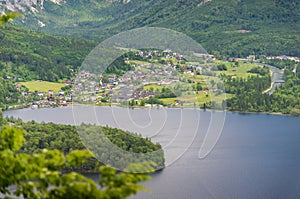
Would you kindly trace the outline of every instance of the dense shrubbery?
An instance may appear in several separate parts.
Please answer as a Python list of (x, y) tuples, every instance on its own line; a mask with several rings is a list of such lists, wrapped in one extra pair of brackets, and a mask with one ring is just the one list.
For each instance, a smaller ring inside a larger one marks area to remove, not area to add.
[(247, 72), (251, 73), (260, 74), (258, 75), (264, 76), (268, 74), (269, 73), (269, 69), (267, 67), (261, 68), (263, 67), (257, 67), (253, 68)]
[(150, 98), (145, 100), (145, 103), (153, 105), (153, 104), (166, 105), (163, 103), (164, 102), (160, 100), (156, 97), (151, 96)]
[(24, 98), (19, 91), (16, 86), (16, 85), (12, 79), (7, 79), (7, 76), (2, 74), (0, 71), (0, 109), (3, 108), (5, 109), (8, 105), (15, 103), (20, 103), (24, 102), (25, 99)]

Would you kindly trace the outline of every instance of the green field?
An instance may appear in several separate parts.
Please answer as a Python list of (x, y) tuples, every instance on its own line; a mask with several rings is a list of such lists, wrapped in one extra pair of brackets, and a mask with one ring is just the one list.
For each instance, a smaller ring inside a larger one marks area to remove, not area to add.
[(157, 91), (157, 89), (160, 93), (161, 91), (164, 86), (156, 84), (147, 84), (149, 85), (144, 85), (142, 88), (145, 90), (150, 91), (152, 87), (153, 91)]
[(198, 94), (182, 95), (182, 96), (175, 98), (164, 98), (159, 100), (163, 101), (166, 104), (174, 104), (175, 100), (180, 100), (184, 103), (194, 103), (194, 102), (198, 104), (208, 103), (212, 101), (214, 101), (218, 104), (221, 104), (223, 100), (225, 100), (233, 97), (233, 95), (231, 94), (226, 94), (224, 93), (220, 95), (218, 95), (215, 93), (208, 92), (206, 96), (206, 93), (204, 92), (200, 94)]
[(50, 82), (44, 81), (31, 81), (27, 82), (19, 82), (23, 85), (29, 89), (29, 91), (33, 92), (35, 91), (48, 92), (49, 90), (53, 90), (55, 93), (61, 90), (61, 88), (65, 86), (65, 84), (59, 83)]
[(146, 61), (134, 60), (130, 60), (129, 63), (131, 64), (144, 65), (145, 66), (150, 65), (152, 64)]
[(236, 68), (234, 62), (226, 62), (218, 60), (217, 62), (216, 60), (216, 64), (225, 64), (227, 68), (227, 71), (219, 71), (215, 72), (218, 74), (222, 74), (234, 76), (242, 78), (247, 78), (249, 76), (254, 75), (256, 76), (257, 74), (248, 73), (249, 70), (251, 69), (259, 66), (258, 64), (250, 63), (238, 62), (239, 64), (238, 68), (237, 66)]

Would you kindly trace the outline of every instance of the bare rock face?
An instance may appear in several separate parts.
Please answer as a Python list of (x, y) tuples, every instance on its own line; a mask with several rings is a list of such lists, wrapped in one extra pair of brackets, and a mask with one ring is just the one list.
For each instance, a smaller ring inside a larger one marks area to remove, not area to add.
[[(22, 12), (29, 11), (33, 13), (36, 13), (40, 11), (38, 10), (43, 10), (44, 8), (44, 1), (46, 0), (0, 0), (0, 9), (2, 12), (5, 11), (17, 11)], [(56, 4), (62, 4), (66, 2), (66, 0), (47, 0), (49, 1)]]
[[(68, 1), (66, 0), (0, 0), (0, 13), (6, 11), (13, 11), (24, 12), (29, 11), (29, 12), (34, 14), (41, 11), (42, 10), (44, 10), (44, 2), (47, 1), (51, 2), (55, 4), (62, 5), (66, 3)], [(120, 2), (124, 4), (131, 2), (131, 0), (107, 0), (107, 2)]]

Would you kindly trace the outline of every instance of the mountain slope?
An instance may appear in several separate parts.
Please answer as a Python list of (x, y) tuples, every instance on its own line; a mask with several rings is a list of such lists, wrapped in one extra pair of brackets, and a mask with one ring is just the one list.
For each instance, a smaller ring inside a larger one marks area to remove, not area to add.
[(187, 34), (200, 43), (211, 53), (220, 54), (227, 56), (245, 56), (249, 54), (261, 54), (274, 55), (283, 54), (300, 56), (300, 51), (299, 47), (300, 41), (300, 2), (297, 0), (266, 0), (262, 1), (258, 0), (214, 0), (210, 1), (206, 0), (190, 0), (132, 0), (127, 3), (120, 1), (96, 0), (82, 1), (84, 0), (66, 0), (66, 2), (60, 5), (52, 3), (48, 1), (44, 1), (44, 9), (34, 15), (28, 15), (24, 23), (19, 23), (19, 25), (57, 35), (67, 36), (79, 38), (86, 38), (100, 41), (122, 31), (145, 26), (158, 26), (173, 29)]
[(110, 31), (115, 33), (120, 30), (124, 30), (142, 26), (157, 26), (171, 28), (186, 33), (199, 42), (211, 52), (217, 51), (230, 56), (245, 56), (249, 54), (279, 54), (300, 55), (299, 45), (300, 43), (300, 2), (295, 0), (268, 0), (262, 1), (256, 0), (252, 1), (246, 0), (215, 0), (206, 3), (200, 6), (198, 2), (194, 0), (163, 0), (150, 7), (154, 10), (149, 9), (138, 15), (110, 27)]
[[(44, 9), (44, 0), (36, 1), (38, 0), (27, 0), (17, 1), (7, 0), (3, 0), (1, 1), (0, 2), (0, 7), (4, 7), (6, 10), (11, 11), (20, 11), (25, 12), (26, 10), (33, 13), (39, 12), (40, 9)], [(64, 0), (48, 0), (51, 2), (55, 4), (60, 4), (64, 2)]]
[(33, 31), (30, 31), (7, 24), (6, 26), (0, 28), (0, 74), (12, 76), (12, 75), (22, 80), (38, 79), (52, 81), (56, 81), (65, 78), (70, 77), (70, 69), (75, 69), (79, 67), (87, 54), (95, 45), (95, 43), (82, 40), (76, 40), (47, 35)]
[[(43, 4), (43, 9), (38, 9), (38, 11), (34, 13), (29, 11), (25, 12), (26, 17), (17, 23), (19, 25), (30, 29), (37, 30), (57, 35), (77, 37), (82, 38), (94, 38), (101, 33), (102, 28), (131, 17), (141, 12), (148, 7), (151, 0), (141, 1), (137, 1), (133, 3), (129, 0), (125, 1), (115, 0), (114, 1), (110, 0), (66, 0), (60, 4), (56, 4), (50, 1), (45, 1)], [(90, 37), (90, 34), (83, 34), (90, 31), (93, 31), (93, 37)], [(6, 6), (2, 6), (4, 10)]]

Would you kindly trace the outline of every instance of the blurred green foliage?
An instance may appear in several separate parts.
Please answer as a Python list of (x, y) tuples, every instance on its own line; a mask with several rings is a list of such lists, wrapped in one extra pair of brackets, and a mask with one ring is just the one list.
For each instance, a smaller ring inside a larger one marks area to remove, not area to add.
[[(37, 153), (29, 154), (20, 152), (24, 139), (24, 131), (18, 128), (6, 127), (1, 127), (0, 134), (0, 197), (11, 198), (16, 196), (19, 197), (35, 199), (46, 199), (87, 198), (101, 198), (105, 199), (114, 198), (118, 199), (125, 198), (147, 188), (137, 183), (150, 179), (149, 175), (139, 174), (133, 171), (142, 167), (150, 167), (148, 163), (144, 163), (137, 165), (131, 165), (126, 173), (117, 171), (107, 166), (101, 166), (99, 169), (100, 175), (98, 184), (92, 180), (78, 173), (74, 172), (64, 173), (63, 169), (67, 167), (75, 167), (85, 162), (92, 154), (86, 150), (74, 150), (67, 154), (65, 154), (57, 149), (53, 150), (44, 149)], [(10, 186), (14, 186), (13, 190)]]

